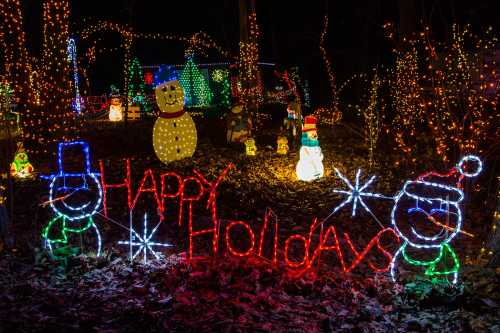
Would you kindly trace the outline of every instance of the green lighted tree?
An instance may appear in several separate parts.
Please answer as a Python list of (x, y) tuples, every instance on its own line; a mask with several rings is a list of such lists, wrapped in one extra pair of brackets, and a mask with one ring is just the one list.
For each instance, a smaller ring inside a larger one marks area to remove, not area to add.
[(129, 103), (136, 104), (140, 104), (144, 112), (150, 112), (150, 106), (146, 98), (145, 93), (145, 88), (143, 74), (141, 66), (139, 61), (137, 57), (132, 60), (128, 72), (128, 80), (129, 84), (128, 97)]
[(186, 106), (199, 107), (203, 107), (207, 106), (211, 103), (212, 97), (212, 93), (209, 87), (208, 81), (205, 78), (202, 73), (194, 62), (192, 58), (188, 58), (183, 70), (182, 71), (180, 77), (180, 83), (184, 90), (186, 102)]

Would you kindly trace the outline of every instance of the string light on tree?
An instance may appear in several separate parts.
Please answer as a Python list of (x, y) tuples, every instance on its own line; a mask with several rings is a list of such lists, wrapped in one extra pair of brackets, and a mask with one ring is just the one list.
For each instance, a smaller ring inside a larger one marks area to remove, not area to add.
[(319, 46), (322, 57), (327, 73), (329, 81), (330, 87), (331, 97), (330, 105), (324, 109), (326, 112), (326, 117), (325, 123), (334, 124), (341, 119), (341, 113), (339, 109), (339, 99), (336, 85), (336, 81), (335, 77), (329, 57), (328, 57), (325, 45), (325, 40), (328, 30), (328, 15), (325, 15), (324, 20), (323, 30), (320, 36), (320, 41)]
[[(433, 148), (436, 155), (446, 162), (462, 154), (474, 151), (481, 153), (494, 139), (495, 126), (500, 119), (498, 112), (494, 112), (498, 103), (498, 95), (490, 91), (495, 86), (496, 68), (496, 58), (492, 55), (497, 47), (498, 40), (490, 26), (485, 30), (483, 36), (479, 37), (472, 33), (468, 25), (462, 28), (455, 24), (452, 27), (451, 40), (443, 43), (436, 42), (431, 36), (431, 29), (427, 26), (420, 32), (406, 38), (394, 48), (397, 59), (395, 67), (391, 72), (390, 88), (392, 100), (397, 112), (394, 118), (394, 137), (401, 151), (415, 163), (417, 159), (416, 154), (420, 149), (415, 133), (415, 128), (433, 138), (434, 142)], [(384, 24), (389, 39), (393, 39), (395, 35), (392, 24)], [(424, 142), (425, 148), (429, 147), (429, 143)]]

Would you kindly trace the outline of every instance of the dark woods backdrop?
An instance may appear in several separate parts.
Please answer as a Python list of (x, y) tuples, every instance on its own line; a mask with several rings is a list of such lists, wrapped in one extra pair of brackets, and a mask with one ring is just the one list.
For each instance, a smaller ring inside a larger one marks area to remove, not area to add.
[[(402, 0), (328, 1), (324, 0), (304, 1), (272, 1), (256, 0), (257, 18), (261, 30), (260, 49), (260, 60), (274, 62), (281, 68), (299, 66), (310, 82), (313, 105), (326, 104), (329, 93), (326, 74), (319, 50), (319, 39), (325, 13), (329, 14), (329, 28), (326, 43), (339, 84), (355, 73), (367, 72), (375, 66), (390, 63), (392, 55), (390, 51), (392, 46), (385, 38), (382, 26), (387, 21), (395, 22), (403, 33), (410, 33), (426, 25), (430, 25), (438, 40), (447, 39), (454, 22), (461, 24), (469, 23), (476, 29), (496, 24), (498, 10), (494, 10), (496, 1)], [(107, 1), (85, 0), (72, 0), (71, 5), (72, 25), (71, 30), (74, 34), (93, 22), (106, 20), (129, 25), (135, 30), (141, 32), (165, 32), (188, 36), (199, 31), (205, 31), (218, 43), (234, 55), (238, 54), (239, 29), (237, 0), (196, 1), (112, 0)], [(92, 84), (92, 94), (107, 93), (111, 84), (121, 85), (123, 52), (119, 49), (98, 56), (90, 72)], [(164, 63), (177, 64), (184, 62), (184, 45), (174, 41), (139, 41), (135, 43), (133, 52), (144, 65)], [(26, 22), (40, 22), (40, 24), (26, 24), (28, 45), (36, 50), (41, 48), (41, 0), (24, 0)], [(108, 33), (99, 43), (99, 47), (120, 48), (120, 37), (114, 33)], [(220, 56), (215, 52), (209, 52), (209, 59), (200, 59), (200, 61), (221, 61)]]

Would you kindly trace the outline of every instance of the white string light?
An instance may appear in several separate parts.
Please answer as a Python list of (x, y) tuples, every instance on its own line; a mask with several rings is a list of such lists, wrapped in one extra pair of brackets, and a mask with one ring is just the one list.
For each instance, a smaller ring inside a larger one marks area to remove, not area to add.
[[(144, 214), (143, 235), (141, 236), (131, 227), (131, 235), (129, 241), (119, 241), (118, 244), (122, 245), (137, 246), (139, 247), (137, 251), (132, 255), (131, 253), (130, 261), (134, 260), (142, 251), (143, 255), (143, 263), (147, 265), (147, 253), (150, 252), (157, 259), (159, 259), (158, 253), (153, 250), (153, 246), (171, 247), (174, 246), (168, 243), (164, 243), (152, 242), (151, 240), (153, 236), (162, 222), (159, 222), (152, 231), (148, 234), (147, 214)], [(137, 237), (138, 241), (135, 240)]]

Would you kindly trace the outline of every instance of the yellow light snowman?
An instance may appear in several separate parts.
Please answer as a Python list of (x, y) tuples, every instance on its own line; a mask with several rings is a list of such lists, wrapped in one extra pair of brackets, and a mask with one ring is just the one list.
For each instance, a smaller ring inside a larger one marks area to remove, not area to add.
[(169, 81), (157, 86), (155, 90), (156, 100), (161, 112), (153, 128), (153, 145), (156, 155), (164, 163), (166, 163), (193, 156), (197, 143), (197, 131), (194, 122), (189, 114), (184, 111), (184, 92), (178, 81)]

